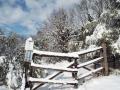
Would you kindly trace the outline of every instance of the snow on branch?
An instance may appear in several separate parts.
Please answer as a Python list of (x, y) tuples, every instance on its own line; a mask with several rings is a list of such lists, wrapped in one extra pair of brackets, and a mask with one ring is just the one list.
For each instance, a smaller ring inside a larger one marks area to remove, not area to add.
[(89, 49), (81, 51), (76, 52), (72, 52), (72, 54), (76, 54), (80, 55), (85, 54), (96, 51), (97, 50), (98, 50), (102, 49), (101, 45), (100, 47)]

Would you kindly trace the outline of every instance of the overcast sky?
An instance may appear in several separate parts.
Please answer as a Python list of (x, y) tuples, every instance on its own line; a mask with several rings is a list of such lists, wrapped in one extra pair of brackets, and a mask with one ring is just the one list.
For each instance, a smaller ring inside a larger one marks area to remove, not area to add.
[(78, 3), (79, 0), (0, 0), (0, 27), (4, 28), (10, 31), (14, 31), (20, 34), (26, 35), (35, 34), (37, 32), (37, 28), (39, 28), (43, 21), (47, 19), (47, 18), (51, 13), (54, 9), (57, 9), (61, 7), (66, 8), (66, 7), (70, 7), (72, 4), (77, 3)]

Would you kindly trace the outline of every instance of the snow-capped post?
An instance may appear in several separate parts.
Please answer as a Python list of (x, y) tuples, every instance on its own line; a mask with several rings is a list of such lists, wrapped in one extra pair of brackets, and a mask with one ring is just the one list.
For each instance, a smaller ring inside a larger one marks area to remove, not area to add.
[(34, 42), (31, 37), (27, 39), (25, 45), (25, 52), (26, 50), (25, 57), (25, 62), (31, 62), (32, 60), (33, 48)]
[(109, 74), (108, 67), (107, 54), (107, 49), (105, 41), (103, 44), (102, 42), (102, 46), (103, 50), (102, 55), (104, 59), (103, 63), (104, 71), (104, 75), (108, 75)]
[(31, 76), (32, 72), (31, 71), (30, 73), (31, 69), (30, 65), (32, 61), (33, 51), (34, 42), (31, 37), (27, 39), (25, 45), (25, 61), (24, 65), (25, 71), (25, 80), (26, 84), (25, 82), (25, 88), (27, 88), (31, 87), (31, 83), (29, 82), (27, 77), (30, 76)]

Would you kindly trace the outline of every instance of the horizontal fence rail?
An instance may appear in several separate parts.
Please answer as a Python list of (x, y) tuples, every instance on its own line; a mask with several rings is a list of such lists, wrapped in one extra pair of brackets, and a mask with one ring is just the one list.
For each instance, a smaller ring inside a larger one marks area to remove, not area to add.
[(83, 63), (78, 65), (77, 67), (80, 68), (87, 65), (94, 63), (103, 59), (103, 57), (99, 57), (99, 58), (94, 59), (90, 61)]
[(88, 76), (99, 71), (103, 69), (103, 67), (100, 67), (100, 68), (93, 70), (80, 76), (78, 76), (78, 80), (79, 80)]
[(73, 72), (77, 72), (79, 70), (77, 69), (67, 68), (63, 67), (65, 68), (56, 67), (52, 67), (47, 65), (41, 65), (33, 63), (31, 63), (31, 66), (37, 68), (48, 69), (61, 71)]
[(32, 83), (36, 82), (34, 83), (38, 82), (43, 83), (48, 83), (61, 84), (72, 84), (70, 85), (74, 84), (73, 85), (78, 83), (78, 81), (76, 80), (71, 81), (73, 80), (52, 80), (40, 78), (38, 79), (39, 78), (35, 78), (29, 77), (29, 81), (34, 82)]
[(54, 57), (61, 57), (74, 58), (78, 58), (80, 57), (76, 54), (68, 53), (63, 53), (53, 52), (43, 51), (35, 50), (34, 48), (33, 53), (34, 55), (34, 53), (42, 56), (47, 56), (51, 57), (49, 56)]

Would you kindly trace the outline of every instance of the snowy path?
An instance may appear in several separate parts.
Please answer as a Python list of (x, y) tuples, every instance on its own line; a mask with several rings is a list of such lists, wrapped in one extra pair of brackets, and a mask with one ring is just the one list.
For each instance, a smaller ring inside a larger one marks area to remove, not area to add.
[(95, 79), (93, 79), (88, 82), (87, 82), (81, 86), (80, 86), (78, 90), (120, 90), (120, 76), (111, 75), (109, 76), (102, 77)]
[(55, 85), (57, 84), (46, 85), (38, 89), (39, 90), (120, 90), (120, 76), (110, 75), (111, 76), (107, 76), (96, 78), (97, 79), (92, 79), (83, 84), (84, 85), (79, 86), (79, 88), (78, 89), (74, 89), (73, 86), (63, 85)]

